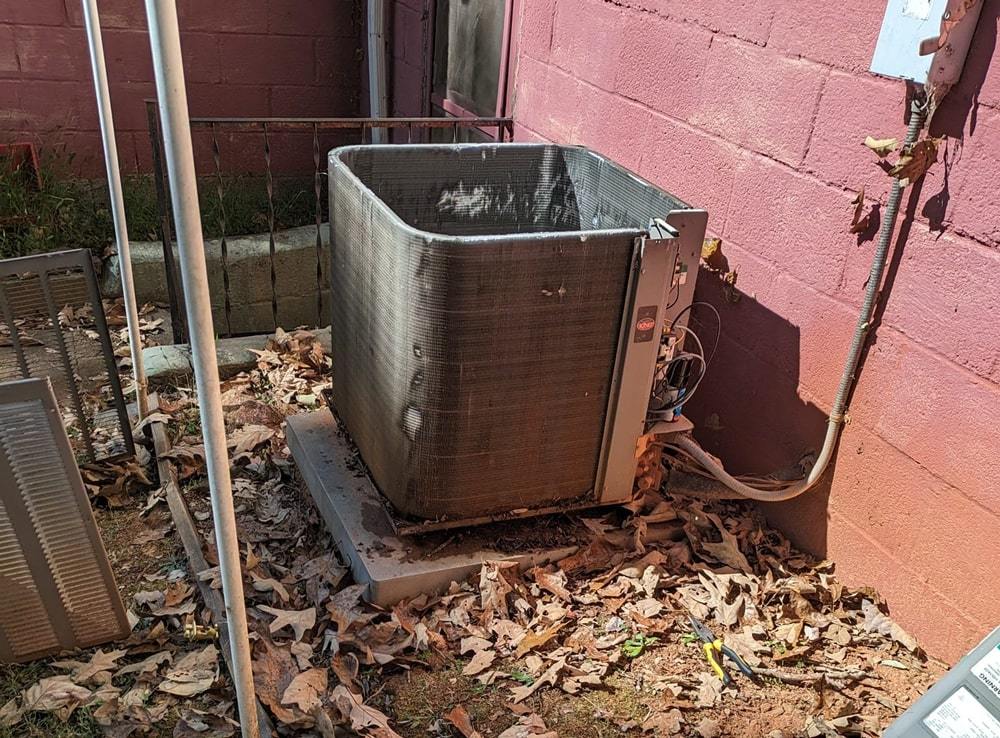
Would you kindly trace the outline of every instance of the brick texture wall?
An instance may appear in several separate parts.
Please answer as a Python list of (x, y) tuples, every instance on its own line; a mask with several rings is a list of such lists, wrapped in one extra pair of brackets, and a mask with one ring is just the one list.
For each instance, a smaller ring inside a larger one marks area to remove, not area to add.
[[(867, 73), (885, 3), (862, 0), (807, 5), (791, 0), (520, 0), (513, 110), (519, 138), (585, 144), (604, 152), (710, 214), (709, 229), (723, 238), (730, 267), (739, 269), (740, 302), (727, 301), (715, 276), (702, 272), (698, 298), (717, 305), (724, 324), (717, 358), (690, 409), (700, 441), (737, 471), (765, 472), (797, 463), (805, 450), (819, 446), (868, 273), (876, 235), (848, 233), (854, 196), (865, 185), (867, 207), (882, 211), (890, 182), (861, 143), (867, 134), (903, 136), (903, 85)], [(953, 659), (1000, 621), (1000, 595), (992, 569), (1000, 557), (1000, 325), (994, 312), (1000, 293), (1000, 62), (993, 61), (1000, 1), (987, 0), (962, 83), (935, 119), (935, 132), (950, 135), (945, 156), (915, 192), (889, 274), (891, 293), (866, 360), (834, 467), (819, 488), (798, 501), (772, 506), (767, 513), (803, 547), (836, 560), (843, 580), (879, 586), (900, 621), (920, 635), (934, 653)], [(700, 311), (708, 337), (715, 330), (709, 313)]]
[[(358, 113), (361, 69), (360, 43), (363, 5), (359, 0), (178, 0), (191, 115), (196, 116), (350, 116)], [(76, 154), (78, 167), (84, 174), (97, 175), (103, 172), (96, 110), (80, 0), (0, 0), (0, 141), (33, 140), (43, 148), (62, 146)], [(138, 0), (103, 0), (99, 2), (121, 163), (125, 171), (148, 170), (150, 154), (143, 100), (156, 96), (143, 3)]]

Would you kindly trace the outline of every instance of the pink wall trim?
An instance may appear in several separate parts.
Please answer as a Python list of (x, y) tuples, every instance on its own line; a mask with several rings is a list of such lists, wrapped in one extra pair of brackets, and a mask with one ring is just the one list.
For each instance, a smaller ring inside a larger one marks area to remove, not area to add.
[[(709, 230), (722, 237), (730, 266), (738, 269), (742, 300), (729, 304), (713, 275), (702, 273), (697, 297), (718, 307), (725, 325), (717, 358), (689, 412), (699, 424), (697, 438), (736, 471), (766, 471), (795, 464), (820, 442), (874, 250), (874, 234), (850, 235), (851, 199), (865, 185), (868, 206), (881, 209), (890, 183), (862, 142), (867, 134), (903, 136), (903, 85), (867, 73), (885, 4), (856, 0), (804, 10), (795, 0), (750, 0), (720, 4), (706, 0), (520, 0), (512, 104), (518, 138), (590, 145), (709, 213)], [(886, 594), (898, 619), (940, 656), (954, 659), (1000, 621), (1000, 594), (991, 571), (1000, 557), (1000, 323), (995, 318), (1000, 282), (1000, 64), (993, 60), (1000, 0), (987, 0), (963, 79), (935, 120), (935, 132), (950, 134), (946, 156), (920, 185), (890, 271), (891, 295), (863, 370), (834, 467), (819, 489), (794, 502), (769, 507), (767, 514), (801, 546), (837, 562), (840, 576), (851, 584), (874, 584)]]

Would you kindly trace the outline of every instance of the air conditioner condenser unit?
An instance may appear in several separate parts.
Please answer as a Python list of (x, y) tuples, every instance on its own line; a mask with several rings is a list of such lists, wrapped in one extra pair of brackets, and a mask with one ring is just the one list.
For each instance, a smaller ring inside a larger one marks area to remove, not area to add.
[(640, 438), (648, 432), (651, 389), (664, 352), (663, 327), (684, 320), (692, 299), (707, 216), (600, 155), (584, 148), (537, 144), (348, 146), (332, 150), (329, 160), (332, 273), (333, 406), (379, 490), (401, 517), (422, 520), (468, 520), (620, 503), (631, 499)]

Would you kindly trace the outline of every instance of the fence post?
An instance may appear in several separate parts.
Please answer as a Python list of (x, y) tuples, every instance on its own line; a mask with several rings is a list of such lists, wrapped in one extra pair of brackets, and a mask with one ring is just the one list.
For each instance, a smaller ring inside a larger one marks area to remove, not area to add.
[(160, 128), (159, 115), (155, 100), (146, 100), (147, 123), (152, 153), (152, 163), (158, 215), (158, 232), (163, 251), (165, 277), (171, 320), (173, 343), (183, 343), (187, 341), (187, 326), (180, 298), (182, 287), (179, 283), (178, 273), (174, 257), (172, 231), (170, 223), (170, 209), (167, 194), (167, 179), (163, 161), (162, 138)]

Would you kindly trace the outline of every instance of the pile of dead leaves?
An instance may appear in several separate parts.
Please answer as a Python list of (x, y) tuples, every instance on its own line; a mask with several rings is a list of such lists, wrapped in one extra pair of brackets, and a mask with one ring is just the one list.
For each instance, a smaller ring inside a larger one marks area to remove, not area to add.
[[(342, 735), (344, 729), (378, 738), (461, 735), (467, 738), (571, 738), (582, 733), (578, 725), (565, 723), (567, 712), (583, 710), (602, 733), (641, 736), (875, 736), (940, 672), (926, 663), (914, 639), (889, 618), (876, 592), (843, 587), (829, 562), (813, 560), (797, 552), (746, 505), (675, 499), (650, 489), (628, 508), (575, 521), (586, 534), (574, 554), (553, 565), (520, 570), (512, 561), (488, 561), (477, 575), (440, 594), (429, 593), (384, 610), (365, 604), (361, 585), (353, 584), (313, 506), (296, 478), (285, 441), (284, 419), (322, 406), (331, 364), (311, 332), (278, 332), (251, 371), (223, 383), (235, 497), (257, 694), (281, 735)], [(32, 709), (65, 715), (86, 704), (112, 735), (143, 732), (166, 716), (176, 720), (175, 737), (233, 735), (231, 692), (219, 664), (215, 625), (197, 594), (197, 583), (219, 588), (217, 566), (202, 573), (170, 568), (147, 574), (131, 604), (138, 628), (128, 644), (53, 665), (59, 673), (29, 687), (0, 710), (0, 720), (11, 725)], [(188, 388), (161, 392), (161, 412), (168, 417), (184, 494), (200, 527), (210, 565), (217, 564), (194, 395)], [(755, 682), (735, 674), (733, 685), (725, 689), (708, 664), (687, 618), (698, 617), (759, 672)], [(469, 699), (444, 702), (442, 694), (427, 694), (420, 714), (407, 713), (396, 704), (398, 679), (430, 681), (444, 673), (451, 683), (470, 685)]]

